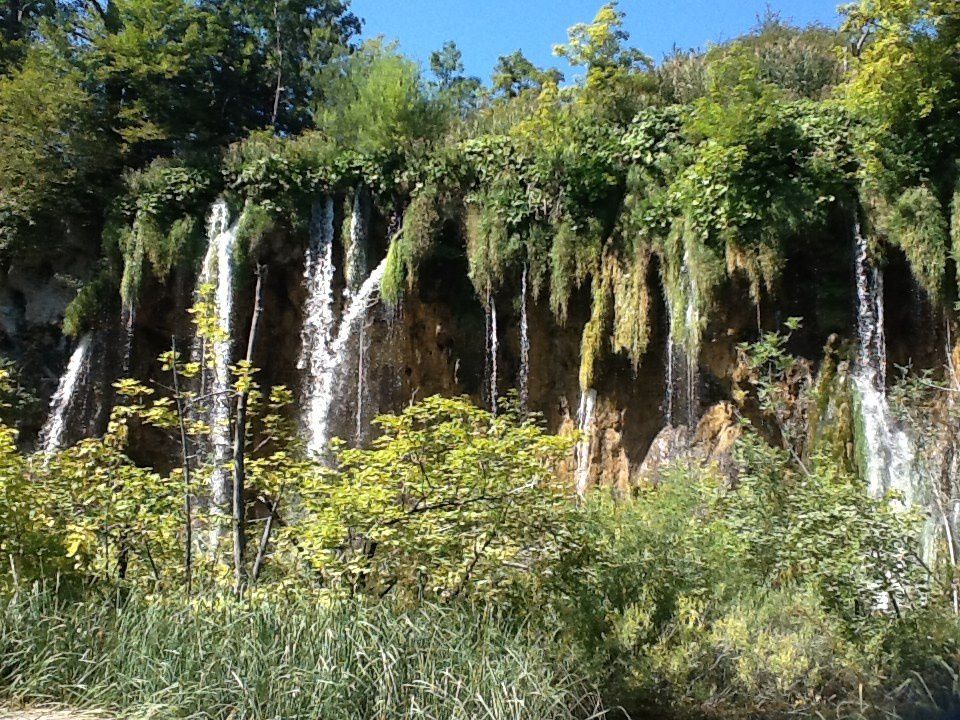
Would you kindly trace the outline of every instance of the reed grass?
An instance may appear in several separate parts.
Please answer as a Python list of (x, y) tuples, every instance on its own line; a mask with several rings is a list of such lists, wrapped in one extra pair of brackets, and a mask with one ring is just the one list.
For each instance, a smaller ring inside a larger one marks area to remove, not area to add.
[(306, 600), (241, 604), (226, 601), (198, 607), (172, 601), (152, 602), (139, 598), (66, 602), (39, 590), (6, 602), (0, 610), (0, 701), (23, 703), (62, 703), (81, 708), (101, 708), (127, 717), (226, 718), (392, 719), (409, 718), (517, 720), (529, 718), (561, 720), (601, 717), (595, 700), (550, 639), (484, 608), (425, 606), (409, 611), (348, 601), (319, 606)]

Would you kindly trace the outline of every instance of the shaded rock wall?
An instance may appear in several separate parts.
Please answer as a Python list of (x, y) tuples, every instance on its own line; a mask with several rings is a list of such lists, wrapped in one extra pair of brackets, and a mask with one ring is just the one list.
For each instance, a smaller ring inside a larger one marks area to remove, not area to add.
[[(377, 413), (396, 411), (415, 400), (435, 394), (465, 394), (483, 403), (485, 355), (484, 307), (469, 281), (462, 239), (446, 231), (435, 253), (422, 264), (417, 285), (396, 309), (379, 306), (369, 314), (365, 331), (366, 370), (361, 414), (364, 428)], [(756, 338), (758, 331), (778, 328), (789, 316), (803, 316), (804, 328), (795, 335), (792, 350), (815, 360), (830, 333), (853, 339), (854, 309), (852, 240), (842, 218), (837, 218), (829, 232), (789, 245), (782, 281), (774, 296), (764, 295), (758, 312), (749, 299), (746, 285), (732, 281), (720, 290), (700, 355), (700, 395), (704, 410), (729, 397), (734, 380), (738, 344)], [(646, 476), (640, 465), (664, 424), (667, 323), (653, 262), (649, 281), (654, 282), (649, 351), (635, 370), (625, 358), (608, 353), (599, 365), (596, 386), (598, 398), (590, 446), (590, 479), (594, 483), (623, 489)], [(79, 281), (92, 273), (96, 260), (91, 244), (79, 242), (54, 257), (38, 257), (29, 267), (10, 262), (0, 273), (0, 349), (16, 359), (33, 365), (37, 392), (47, 401), (67, 360), (69, 345), (57, 327)], [(573, 430), (580, 393), (578, 378), (581, 333), (590, 313), (590, 295), (585, 287), (572, 296), (568, 321), (561, 327), (552, 316), (545, 297), (529, 300), (530, 368), (529, 387), (530, 409), (542, 414), (550, 430)], [(257, 245), (258, 260), (269, 266), (262, 331), (256, 352), (262, 385), (285, 384), (299, 391), (301, 378), (297, 368), (304, 297), (302, 275), (307, 238), (278, 232)], [(196, 269), (186, 264), (162, 281), (148, 278), (142, 288), (131, 365), (132, 375), (144, 379), (158, 376), (157, 355), (170, 348), (172, 337), (187, 351), (192, 332), (186, 310), (192, 303)], [(887, 268), (887, 328), (891, 362), (929, 367), (942, 362), (943, 322), (916, 290), (903, 259), (894, 254)], [(520, 278), (506, 278), (495, 298), (499, 323), (499, 386), (502, 393), (517, 386), (520, 366), (519, 311)], [(331, 425), (336, 435), (353, 440), (357, 416), (356, 372), (350, 367)], [(236, 354), (245, 346), (251, 304), (253, 263), (250, 259), (240, 269), (235, 322)], [(145, 432), (139, 440), (138, 457), (161, 466), (172, 450), (165, 438)], [(373, 215), (368, 255), (370, 268), (386, 253), (387, 219)], [(343, 308), (343, 249), (338, 238), (335, 248), (337, 313)], [(108, 361), (98, 381), (106, 387), (117, 378), (119, 361)], [(343, 202), (339, 202), (335, 227), (341, 227)]]

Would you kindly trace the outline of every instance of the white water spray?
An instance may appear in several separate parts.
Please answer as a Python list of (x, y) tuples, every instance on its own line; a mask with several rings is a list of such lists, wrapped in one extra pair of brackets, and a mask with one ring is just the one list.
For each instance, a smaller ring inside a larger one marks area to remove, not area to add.
[(488, 385), (487, 390), (489, 397), (491, 412), (496, 415), (498, 408), (498, 334), (496, 305), (491, 292), (488, 287), (485, 306), (487, 335), (486, 349), (487, 353), (487, 359)]
[[(231, 454), (230, 421), (231, 396), (232, 322), (234, 303), (234, 255), (238, 224), (231, 224), (229, 210), (225, 201), (219, 200), (212, 206), (208, 222), (208, 245), (197, 289), (212, 285), (218, 336), (212, 339), (212, 358), (213, 374), (209, 386), (204, 389), (210, 396), (210, 408), (208, 418), (212, 456), (214, 466), (210, 481), (212, 506), (215, 513), (227, 507), (230, 501), (230, 483), (227, 465)], [(226, 531), (222, 528), (213, 528), (216, 537)]]
[(668, 426), (685, 425), (692, 428), (698, 423), (700, 410), (699, 391), (699, 311), (696, 305), (696, 284), (691, 280), (689, 285), (686, 305), (683, 320), (687, 339), (687, 347), (677, 339), (678, 332), (673, 308), (667, 297), (667, 308), (669, 319), (666, 349), (666, 380), (664, 400), (664, 423)]
[(364, 324), (370, 308), (378, 301), (380, 285), (386, 270), (387, 261), (385, 257), (352, 297), (343, 315), (336, 337), (330, 345), (320, 373), (310, 378), (308, 420), (306, 430), (308, 435), (307, 448), (312, 453), (318, 456), (322, 453), (329, 439), (329, 428), (331, 409), (336, 395), (349, 367), (349, 354), (355, 337)]
[(359, 339), (356, 405), (355, 420), (355, 434), (354, 439), (355, 445), (359, 447), (363, 441), (364, 417), (364, 402), (366, 371), (367, 338), (364, 332)]
[(519, 388), (521, 411), (527, 411), (529, 402), (529, 396), (530, 346), (528, 320), (528, 267), (524, 264), (521, 287), (520, 310), (520, 363)]
[(355, 293), (361, 285), (366, 275), (367, 265), (366, 249), (369, 218), (368, 206), (366, 200), (365, 190), (362, 184), (357, 186), (354, 195), (350, 224), (349, 243), (346, 249), (344, 268), (347, 296)]
[(871, 263), (867, 244), (858, 219), (855, 223), (855, 259), (857, 302), (857, 327), (859, 343), (854, 376), (864, 446), (861, 450), (865, 463), (870, 494), (878, 497), (891, 490), (901, 492), (908, 505), (915, 500), (914, 474), (915, 456), (914, 444), (906, 431), (899, 427), (891, 415), (886, 395), (886, 347), (884, 323), (883, 276), (881, 270)]
[(575, 485), (576, 492), (581, 497), (585, 495), (589, 482), (589, 475), (591, 460), (591, 450), (593, 423), (597, 396), (597, 392), (593, 389), (586, 389), (582, 390), (578, 414), (578, 429), (581, 433), (581, 437), (577, 444), (575, 456), (576, 460)]
[(129, 375), (132, 358), (133, 342), (135, 330), (136, 318), (136, 310), (135, 306), (124, 304), (121, 310), (121, 331), (123, 334), (122, 363), (121, 368), (121, 377), (125, 378)]
[(302, 423), (309, 433), (324, 422), (325, 407), (316, 393), (330, 363), (330, 347), (332, 343), (335, 324), (334, 311), (333, 284), (335, 269), (333, 259), (333, 224), (334, 210), (332, 197), (327, 197), (320, 203), (316, 203), (313, 208), (310, 229), (310, 242), (305, 259), (304, 282), (307, 292), (301, 336), (301, 351), (298, 368), (305, 372)]
[(40, 433), (40, 443), (44, 454), (52, 454), (63, 448), (68, 423), (79, 393), (84, 386), (89, 375), (92, 343), (92, 335), (88, 332), (81, 339), (71, 355), (67, 367), (58, 384), (58, 388), (52, 398), (48, 418)]

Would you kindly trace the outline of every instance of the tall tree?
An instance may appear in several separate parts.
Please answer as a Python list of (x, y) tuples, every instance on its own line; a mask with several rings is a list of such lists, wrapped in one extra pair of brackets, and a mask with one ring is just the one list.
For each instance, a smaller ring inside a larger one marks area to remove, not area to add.
[(440, 98), (448, 103), (463, 116), (478, 105), (482, 85), (478, 77), (464, 75), (465, 67), (462, 60), (462, 54), (454, 41), (446, 41), (440, 50), (434, 51), (430, 57), (430, 68), (436, 79)]
[(547, 81), (557, 85), (565, 78), (560, 71), (554, 68), (542, 70), (532, 63), (519, 49), (512, 53), (500, 57), (494, 69), (492, 79), (494, 91), (508, 97), (516, 97), (528, 90), (540, 90)]

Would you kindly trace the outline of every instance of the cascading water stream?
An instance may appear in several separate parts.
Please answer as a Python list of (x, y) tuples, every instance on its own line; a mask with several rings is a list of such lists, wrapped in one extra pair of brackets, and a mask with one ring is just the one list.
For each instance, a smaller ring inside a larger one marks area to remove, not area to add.
[(521, 410), (525, 412), (528, 408), (529, 396), (530, 347), (527, 304), (528, 300), (528, 267), (524, 264), (521, 287), (520, 310), (520, 357), (519, 390)]
[(123, 334), (123, 340), (121, 368), (121, 378), (126, 378), (130, 373), (136, 318), (136, 307), (125, 303), (121, 310), (121, 331)]
[(886, 395), (886, 346), (884, 324), (883, 278), (881, 270), (870, 262), (868, 245), (858, 219), (854, 226), (857, 305), (857, 327), (859, 344), (854, 375), (863, 440), (861, 449), (870, 493), (878, 497), (891, 490), (900, 491), (909, 505), (914, 499), (914, 481), (915, 450), (914, 444), (906, 431), (898, 427), (891, 415)]
[(40, 444), (44, 454), (52, 454), (63, 448), (68, 424), (71, 419), (71, 412), (89, 376), (91, 356), (92, 334), (88, 333), (82, 337), (71, 355), (67, 367), (58, 384), (58, 388), (52, 398), (48, 417), (40, 433)]
[(349, 241), (346, 251), (344, 270), (346, 285), (346, 292), (348, 296), (356, 292), (362, 284), (367, 272), (367, 262), (366, 251), (369, 220), (369, 213), (365, 189), (362, 184), (357, 186), (354, 195), (350, 222)]
[(369, 310), (378, 301), (380, 285), (387, 267), (387, 260), (385, 257), (352, 297), (343, 314), (336, 337), (331, 343), (321, 373), (311, 378), (309, 422), (306, 428), (308, 435), (307, 447), (310, 452), (316, 455), (322, 454), (329, 439), (330, 414), (336, 394), (347, 372), (353, 341), (365, 324)]
[[(221, 513), (230, 503), (230, 483), (227, 465), (231, 454), (230, 421), (231, 400), (232, 320), (234, 304), (234, 255), (238, 223), (231, 225), (229, 210), (225, 201), (219, 200), (212, 206), (208, 222), (208, 246), (197, 285), (198, 289), (212, 285), (214, 289), (212, 297), (218, 333), (211, 341), (212, 376), (203, 391), (210, 396), (208, 419), (210, 430), (210, 449), (214, 465), (210, 481), (212, 510)], [(227, 529), (215, 527), (213, 545)]]
[(326, 407), (317, 392), (330, 364), (330, 351), (335, 325), (333, 287), (335, 269), (333, 259), (334, 208), (332, 197), (326, 197), (322, 202), (314, 204), (310, 229), (310, 242), (305, 259), (304, 282), (307, 292), (301, 336), (301, 351), (298, 368), (304, 372), (304, 385), (302, 422), (310, 437), (310, 448), (314, 449), (312, 434), (325, 420)]
[[(666, 378), (664, 402), (664, 423), (668, 426), (685, 425), (690, 428), (695, 427), (700, 417), (698, 348), (700, 342), (687, 343), (693, 347), (686, 347), (678, 341), (678, 333), (673, 308), (668, 297), (667, 304), (669, 323), (666, 345), (666, 357), (665, 362)], [(697, 338), (699, 334), (699, 312), (696, 306), (695, 285), (691, 279), (683, 320), (687, 338)]]
[(364, 397), (366, 390), (365, 385), (366, 377), (367, 343), (368, 339), (365, 332), (362, 332), (358, 345), (358, 361), (357, 384), (354, 443), (358, 447), (363, 443), (364, 425)]
[(591, 448), (593, 424), (597, 395), (595, 389), (586, 389), (582, 390), (578, 414), (578, 429), (581, 433), (581, 437), (577, 444), (575, 455), (576, 462), (575, 481), (575, 487), (577, 494), (581, 497), (585, 495), (589, 482), (589, 475), (591, 460)]
[(487, 337), (486, 345), (487, 359), (487, 390), (489, 398), (491, 412), (496, 415), (498, 408), (498, 356), (499, 352), (498, 345), (498, 334), (496, 305), (491, 292), (488, 287), (486, 298), (485, 308)]

